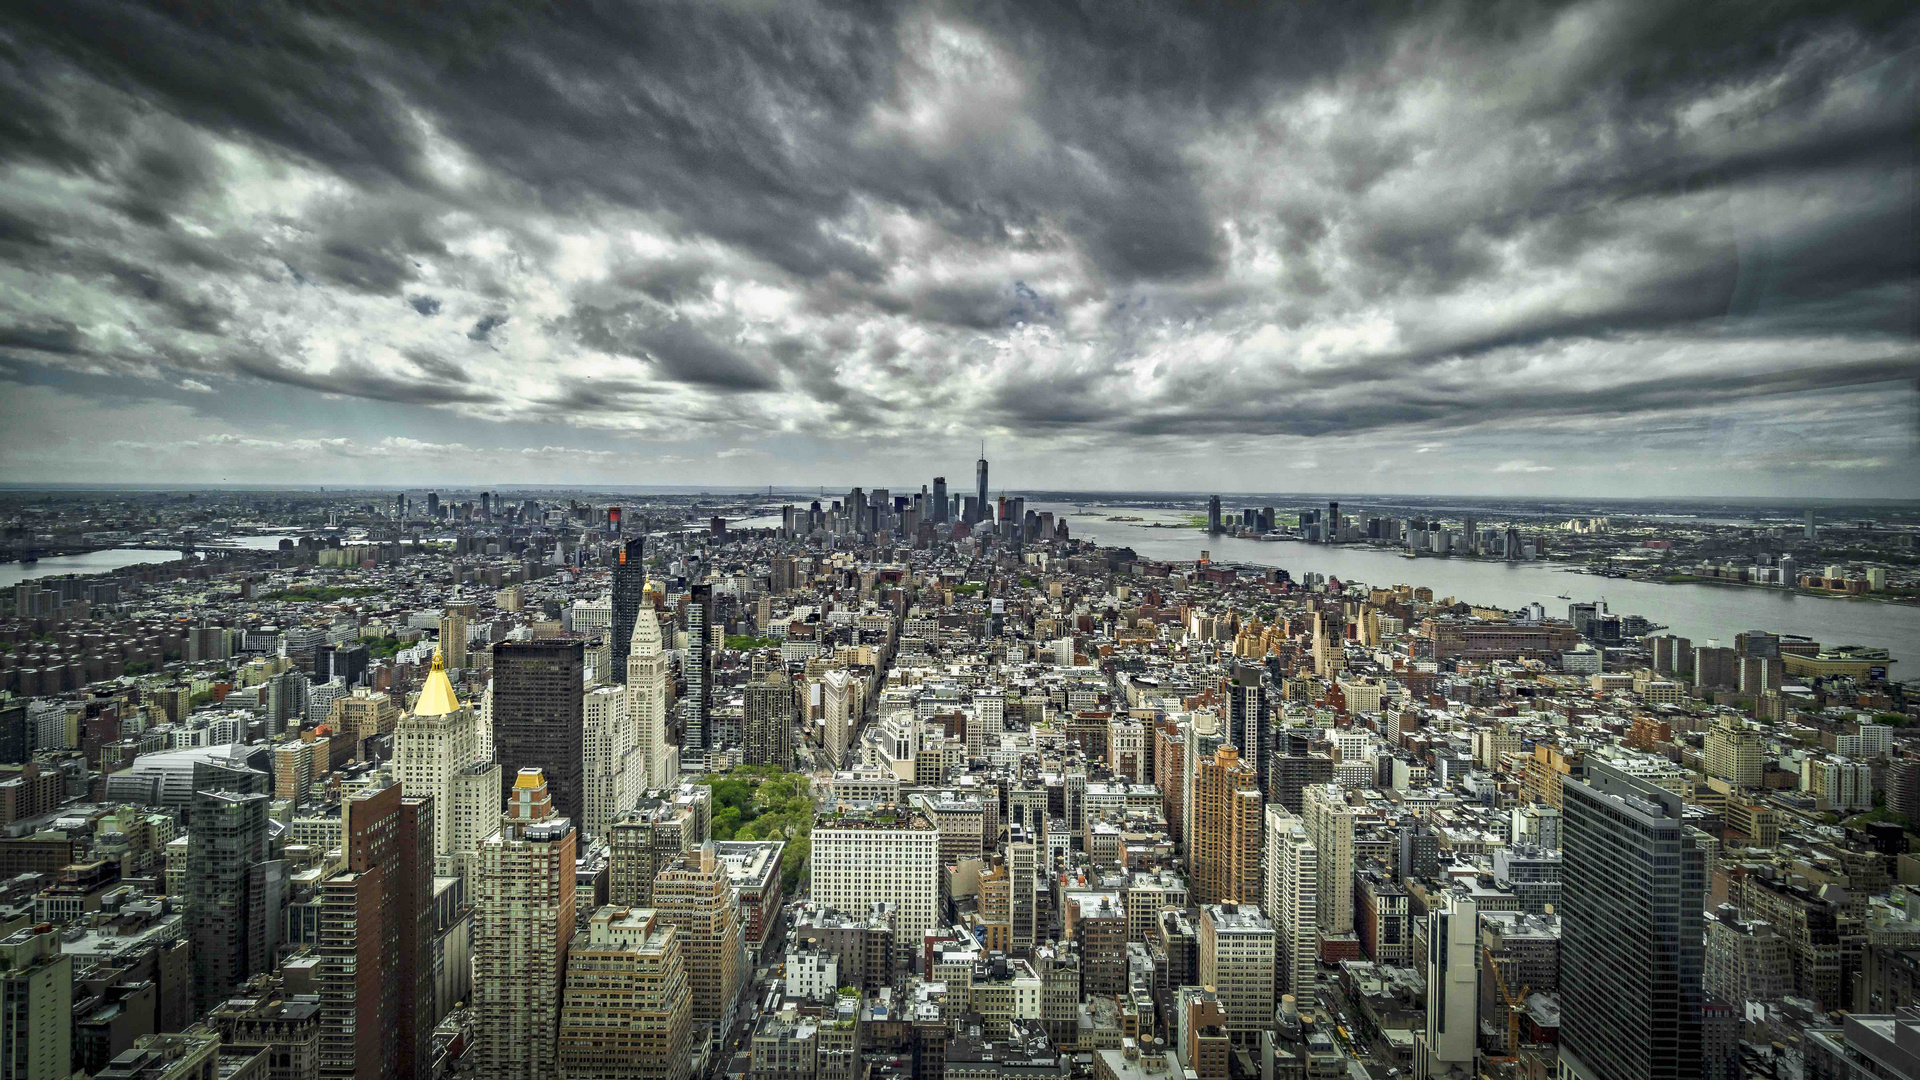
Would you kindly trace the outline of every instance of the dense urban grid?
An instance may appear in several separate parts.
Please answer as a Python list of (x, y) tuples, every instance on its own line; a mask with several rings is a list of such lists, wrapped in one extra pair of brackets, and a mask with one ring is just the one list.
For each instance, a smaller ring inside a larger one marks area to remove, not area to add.
[[(0, 604), (0, 1078), (432, 1078), (708, 1080), (1382, 1080), (1386, 1078), (1883, 1080), (1920, 1075), (1920, 704), (1888, 650), (1764, 625), (1694, 641), (1596, 601), (1503, 608), (1421, 584), (1422, 556), (1567, 562), (1589, 572), (1891, 597), (1913, 593), (1914, 533), (1901, 526), (1656, 529), (1630, 520), (1531, 521), (1203, 501), (1191, 561), (1159, 560), (1076, 536), (1076, 522), (991, 488), (983, 455), (971, 483), (843, 492), (592, 496), (580, 491), (12, 492), (0, 509), (0, 544), (21, 563), (109, 549), (140, 559), (101, 574), (26, 576)], [(1404, 549), (1406, 583), (1363, 583), (1211, 559), (1204, 545), (1233, 537)]]

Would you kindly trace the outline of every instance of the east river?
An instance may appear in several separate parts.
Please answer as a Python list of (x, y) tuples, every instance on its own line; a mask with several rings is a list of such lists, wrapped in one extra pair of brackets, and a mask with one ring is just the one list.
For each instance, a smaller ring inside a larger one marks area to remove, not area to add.
[[(127, 548), (110, 548), (71, 555), (46, 557), (34, 563), (9, 562), (0, 565), (0, 588), (10, 588), (22, 582), (38, 578), (70, 574), (100, 574), (139, 564), (156, 564), (180, 560), (178, 550)], [(285, 536), (278, 534), (225, 538), (211, 546), (256, 550), (276, 548)]]
[[(1185, 524), (1190, 512), (1029, 502), (1026, 509), (1067, 516), (1072, 537), (1131, 548), (1143, 557), (1165, 561), (1192, 561), (1205, 549), (1215, 561), (1284, 567), (1296, 581), (1309, 572), (1380, 587), (1401, 583), (1432, 588), (1435, 597), (1512, 609), (1537, 601), (1552, 615), (1565, 618), (1568, 603), (1604, 598), (1613, 613), (1640, 615), (1700, 644), (1711, 638), (1730, 646), (1736, 633), (1752, 629), (1809, 636), (1826, 646), (1849, 644), (1886, 648), (1897, 662), (1889, 674), (1896, 679), (1920, 677), (1920, 606), (1797, 594), (1782, 589), (1696, 584), (1666, 585), (1573, 573), (1549, 563), (1514, 563), (1438, 557), (1405, 558), (1396, 551), (1356, 545), (1322, 546), (1288, 541), (1274, 542), (1209, 535), (1194, 528), (1151, 528), (1152, 523)], [(1143, 518), (1139, 523), (1104, 520), (1114, 516)]]

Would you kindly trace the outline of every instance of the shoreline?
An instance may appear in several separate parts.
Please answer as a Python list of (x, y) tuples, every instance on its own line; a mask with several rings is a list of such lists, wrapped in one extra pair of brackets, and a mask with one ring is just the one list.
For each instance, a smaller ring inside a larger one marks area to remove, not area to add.
[[(1593, 570), (1590, 564), (1575, 564), (1538, 559), (1530, 561), (1471, 555), (1413, 552), (1400, 548), (1361, 542), (1332, 545), (1310, 545), (1352, 550), (1357, 549), (1393, 556), (1496, 565), (1528, 565), (1554, 571), (1598, 578), (1664, 586), (1705, 585), (1758, 590), (1799, 597), (1868, 602), (1900, 606), (1920, 606), (1920, 598), (1872, 594), (1854, 594), (1731, 580), (1686, 576), (1686, 580), (1670, 581), (1664, 576), (1641, 576), (1634, 574), (1610, 574)], [(1262, 537), (1209, 532), (1204, 525), (1127, 522), (1135, 528), (1197, 531), (1205, 538), (1217, 537), (1250, 541), (1307, 543), (1303, 538), (1291, 536), (1272, 540)]]
[(1647, 584), (1676, 586), (1699, 585), (1758, 590), (1812, 599), (1827, 599), (1843, 601), (1867, 602), (1908, 606), (1920, 606), (1920, 597), (1867, 594), (1857, 594), (1772, 585), (1767, 583), (1747, 582), (1689, 576), (1687, 580), (1671, 581), (1660, 578), (1627, 577), (1621, 580), (1631, 580)]

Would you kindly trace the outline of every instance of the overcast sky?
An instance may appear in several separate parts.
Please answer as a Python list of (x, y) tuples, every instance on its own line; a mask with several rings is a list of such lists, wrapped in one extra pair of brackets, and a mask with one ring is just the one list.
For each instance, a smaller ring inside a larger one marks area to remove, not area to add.
[(1752, 3), (1418, 4), (1406, 18), (1363, 13), (1391, 5), (1048, 3), (829, 6), (789, 2), (360, 4), (362, 20), (257, 0), (171, 4), (14, 0), (0, 14), (0, 477), (13, 481), (915, 484), (941, 473), (964, 488), (984, 438), (997, 487), (1920, 497), (1920, 229), (1917, 225), (1920, 20), (1912, 4)]

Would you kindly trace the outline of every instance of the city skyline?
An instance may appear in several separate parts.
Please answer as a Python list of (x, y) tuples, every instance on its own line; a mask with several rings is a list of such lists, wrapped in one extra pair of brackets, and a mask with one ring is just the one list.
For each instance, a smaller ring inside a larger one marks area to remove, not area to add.
[(1111, 13), (1097, 27), (1044, 8), (638, 8), (625, 17), (478, 7), (458, 26), (405, 14), (218, 12), (196, 18), (103, 1), (10, 12), (0, 94), (19, 121), (0, 166), (0, 473), (39, 482), (364, 483), (399, 474), (425, 482), (609, 483), (639, 475), (746, 484), (775, 468), (806, 484), (880, 470), (956, 477), (982, 435), (1001, 476), (1070, 476), (1084, 488), (1259, 490), (1283, 475), (1350, 492), (1632, 495), (1917, 496), (1913, 112), (1919, 19), (1899, 8), (1678, 10), (1627, 2), (1361, 16), (1344, 7)]
[(594, 0), (590, 4), (25, 0), (0, 7), (0, 831), (0, 1080), (1820, 1080), (1920, 1079), (1920, 10), (1913, 0), (1105, 3), (1082, 0)]
[(1559, 515), (1511, 521), (1477, 506), (1455, 516), (1320, 498), (1295, 517), (1209, 498), (1213, 519), (1152, 501), (1138, 514), (1082, 514), (1014, 495), (989, 502), (936, 483), (931, 493), (862, 487), (755, 522), (750, 499), (565, 492), (7, 494), (0, 502), (0, 695), (6, 902), (34, 924), (0, 940), (0, 983), (37, 1007), (7, 1020), (25, 1076), (265, 1075), (276, 1060), (292, 1075), (694, 1080), (1235, 1080), (1235, 1048), (1256, 1048), (1272, 1078), (1760, 1077), (1798, 1041), (1808, 1075), (1907, 1075), (1919, 1012), (1900, 961), (1920, 932), (1920, 683), (1905, 675), (1920, 637), (1919, 529), (1898, 514)]

